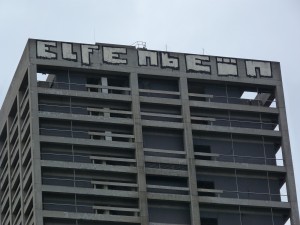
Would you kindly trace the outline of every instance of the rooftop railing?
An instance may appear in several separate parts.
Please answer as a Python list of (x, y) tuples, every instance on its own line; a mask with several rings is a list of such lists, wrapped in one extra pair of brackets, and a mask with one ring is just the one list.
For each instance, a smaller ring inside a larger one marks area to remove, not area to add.
[(65, 137), (76, 138), (88, 139), (95, 140), (117, 141), (126, 142), (134, 142), (134, 135), (121, 133), (114, 133), (110, 131), (98, 131), (78, 130), (50, 128), (40, 128), (40, 135), (53, 136)]
[(70, 187), (75, 187), (86, 188), (104, 190), (111, 190), (128, 191), (132, 191), (136, 192), (138, 187), (139, 186), (135, 183), (116, 182), (116, 181), (113, 182), (109, 181), (105, 181), (89, 178), (91, 179), (73, 178), (68, 178), (48, 177), (44, 176), (43, 175), (42, 180), (43, 185), (65, 186)]
[(57, 211), (74, 212), (83, 213), (100, 214), (126, 216), (138, 216), (139, 210), (138, 208), (124, 207), (118, 207), (102, 205), (96, 205), (92, 204), (88, 205), (82, 204), (73, 204), (53, 203), (43, 203), (43, 208), (44, 210)]
[(144, 149), (145, 156), (154, 156), (159, 157), (176, 158), (186, 158), (186, 152), (183, 150), (181, 151), (161, 149), (145, 148)]
[(101, 117), (124, 118), (132, 118), (132, 112), (128, 110), (110, 109), (112, 108), (104, 107), (99, 108), (91, 107), (86, 107), (67, 105), (47, 104), (39, 104), (39, 111), (46, 112), (66, 113), (71, 114), (76, 114), (94, 116)]
[(242, 155), (230, 154), (232, 155), (226, 154), (212, 153), (196, 152), (194, 153), (196, 160), (202, 160), (219, 161), (226, 162), (245, 163), (253, 164), (268, 165), (283, 166), (283, 159), (274, 157), (251, 156)]
[(248, 128), (266, 130), (270, 130), (279, 131), (279, 124), (277, 123), (272, 122), (252, 121), (248, 120), (230, 119), (218, 118), (210, 117), (192, 116), (191, 119), (193, 123), (202, 124), (204, 125), (219, 126), (233, 127)]
[(44, 160), (62, 161), (69, 162), (91, 163), (94, 164), (110, 165), (119, 166), (124, 166), (135, 167), (136, 165), (136, 160), (134, 159), (125, 158), (111, 157), (104, 157), (92, 155), (88, 155), (68, 154), (48, 153), (41, 153), (41, 159)]
[(142, 89), (140, 88), (139, 90), (140, 96), (151, 97), (165, 98), (178, 99), (180, 98), (180, 92), (178, 91), (172, 91), (160, 90), (146, 89)]
[(189, 189), (188, 187), (184, 187), (165, 185), (159, 185), (147, 184), (147, 191), (150, 192), (154, 193), (169, 194), (176, 194), (185, 195), (189, 194)]
[(170, 122), (182, 122), (182, 115), (177, 115), (166, 113), (161, 113), (147, 112), (143, 112), (143, 111), (139, 114), (141, 114), (142, 119), (147, 120), (167, 121)]
[(284, 202), (288, 202), (288, 196), (285, 194), (278, 193), (280, 194), (278, 194), (258, 192), (248, 192), (233, 190), (210, 189), (205, 188), (198, 188), (198, 196), (207, 197), (229, 198), (245, 199), (252, 200), (254, 200), (273, 201)]
[(57, 89), (70, 90), (83, 91), (92, 92), (96, 92), (106, 94), (113, 94), (130, 95), (131, 91), (132, 90), (128, 87), (110, 86), (101, 85), (97, 85), (84, 83), (77, 83), (59, 82), (55, 82), (39, 81), (38, 83), (38, 87), (47, 88)]
[(241, 104), (240, 105), (260, 106), (265, 107), (275, 108), (277, 107), (276, 102), (276, 100), (269, 100), (263, 101), (259, 99), (251, 99), (234, 97), (226, 96), (219, 96), (217, 95), (205, 94), (189, 93), (189, 98), (190, 100), (201, 101), (211, 102), (220, 103)]

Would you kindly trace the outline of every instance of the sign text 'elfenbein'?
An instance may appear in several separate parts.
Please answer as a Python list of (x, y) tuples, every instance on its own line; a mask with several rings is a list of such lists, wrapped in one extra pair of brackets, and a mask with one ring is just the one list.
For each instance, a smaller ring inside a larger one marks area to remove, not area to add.
[[(58, 52), (61, 52), (61, 59), (76, 62), (80, 59), (83, 66), (91, 66), (91, 58), (95, 53), (97, 51), (102, 53), (102, 63), (116, 65), (128, 65), (127, 51), (127, 47), (115, 47), (95, 45), (81, 44), (79, 52), (74, 51), (74, 43), (61, 43), (60, 47), (60, 51), (58, 51), (58, 44), (54, 41), (44, 41), (36, 40), (37, 52), (37, 58), (44, 59), (58, 59)], [(173, 56), (168, 52), (162, 52), (143, 49), (137, 49), (138, 62), (138, 66), (143, 67), (143, 66), (158, 67), (162, 69), (169, 68), (167, 69), (179, 70), (179, 57)], [(209, 65), (211, 57), (209, 56), (190, 54), (185, 54), (184, 56), (185, 60), (186, 72), (190, 72), (207, 74), (211, 74), (211, 65)], [(249, 77), (261, 77), (270, 78), (272, 77), (271, 64), (270, 62), (251, 60), (246, 60), (245, 63), (247, 75)], [(237, 59), (218, 57), (216, 58), (218, 76), (238, 76), (238, 72)]]

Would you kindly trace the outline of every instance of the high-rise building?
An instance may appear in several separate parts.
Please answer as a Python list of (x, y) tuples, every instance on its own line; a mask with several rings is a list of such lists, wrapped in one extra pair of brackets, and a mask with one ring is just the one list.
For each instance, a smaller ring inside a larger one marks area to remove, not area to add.
[(29, 40), (2, 107), (0, 115), (0, 194), (1, 225), (149, 225), (172, 225), (176, 224), (195, 225), (299, 225), (299, 217), (280, 70), (280, 64), (275, 62), (157, 51), (129, 46), (96, 43), (95, 45), (39, 40)]

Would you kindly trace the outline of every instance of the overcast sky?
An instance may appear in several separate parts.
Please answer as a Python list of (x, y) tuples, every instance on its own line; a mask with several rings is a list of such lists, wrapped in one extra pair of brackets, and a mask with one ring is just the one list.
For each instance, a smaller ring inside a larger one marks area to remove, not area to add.
[(277, 61), (281, 62), (283, 80), (290, 134), (298, 192), (300, 197), (300, 143), (298, 130), (300, 126), (300, 101), (298, 96), (300, 84), (300, 75), (298, 67), (300, 66), (300, 0), (294, 0), (157, 0), (45, 0), (0, 0), (0, 98), (1, 105), (28, 38), (45, 39), (74, 42), (93, 43), (98, 42), (130, 45), (136, 41), (146, 41), (148, 49), (166, 50), (179, 52), (198, 53), (202, 54), (203, 50), (206, 54)]

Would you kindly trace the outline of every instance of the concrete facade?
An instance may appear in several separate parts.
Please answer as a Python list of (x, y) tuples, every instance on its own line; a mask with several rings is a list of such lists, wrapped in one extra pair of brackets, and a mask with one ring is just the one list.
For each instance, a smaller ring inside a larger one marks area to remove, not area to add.
[(25, 49), (0, 113), (0, 192), (1, 204), (0, 225), (93, 225), (98, 224), (123, 225), (127, 224), (158, 225), (186, 224), (201, 225), (244, 225), (259, 224), (270, 225), (299, 224), (299, 216), (280, 69), (278, 62), (155, 51), (127, 46), (98, 43), (94, 45), (30, 39)]

